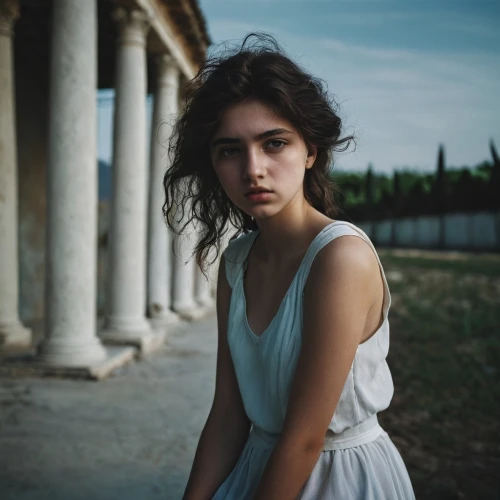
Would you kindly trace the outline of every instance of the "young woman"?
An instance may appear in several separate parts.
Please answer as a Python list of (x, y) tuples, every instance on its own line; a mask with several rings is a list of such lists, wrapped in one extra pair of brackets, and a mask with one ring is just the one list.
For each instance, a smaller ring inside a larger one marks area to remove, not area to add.
[(217, 294), (218, 344), (215, 397), (199, 442), (184, 500), (295, 500), (414, 499), (411, 482), (400, 454), (377, 420), (377, 412), (387, 409), (393, 394), (393, 383), (386, 359), (389, 343), (388, 313), (391, 295), (376, 251), (365, 233), (352, 224), (335, 220), (337, 208), (329, 175), (333, 152), (347, 149), (353, 136), (341, 138), (341, 121), (321, 82), (293, 63), (270, 36), (250, 35), (236, 52), (208, 61), (190, 86), (184, 108), (170, 143), (173, 162), (164, 179), (166, 198), (164, 213), (172, 225), (174, 219), (196, 223), (201, 236), (196, 251), (198, 265), (204, 266), (213, 247), (218, 252), (225, 232), (232, 225), (240, 235), (229, 243), (220, 260)]

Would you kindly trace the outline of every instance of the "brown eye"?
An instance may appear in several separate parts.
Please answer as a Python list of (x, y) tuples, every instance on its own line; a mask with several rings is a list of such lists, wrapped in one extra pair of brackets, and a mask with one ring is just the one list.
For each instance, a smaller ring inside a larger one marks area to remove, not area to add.
[(286, 141), (274, 139), (276, 140), (267, 141), (269, 142), (266, 145), (266, 147), (270, 147), (272, 149), (282, 149), (282, 147), (287, 143), (285, 142)]
[(227, 157), (232, 156), (237, 153), (237, 149), (235, 148), (224, 148), (219, 151), (219, 156)]

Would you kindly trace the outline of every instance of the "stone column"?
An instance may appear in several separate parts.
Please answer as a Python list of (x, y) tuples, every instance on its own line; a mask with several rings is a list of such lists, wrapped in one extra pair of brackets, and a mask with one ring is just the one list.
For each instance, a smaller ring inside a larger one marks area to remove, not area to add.
[(105, 361), (106, 352), (96, 335), (96, 263), (97, 241), (97, 172), (96, 149), (96, 67), (97, 17), (95, 0), (53, 0), (50, 85), (49, 158), (47, 185), (48, 214), (47, 219), (46, 288), (46, 337), (39, 349), (39, 360), (50, 365), (83, 366)]
[(14, 107), (14, 83), (12, 49), (12, 29), (14, 21), (19, 16), (19, 11), (17, 1), (4, 1), (0, 5), (0, 257), (0, 347), (12, 345), (28, 346), (31, 342), (31, 332), (22, 325), (19, 319), (19, 273), (18, 250), (18, 198), (17, 175), (16, 130)]
[(157, 76), (154, 103), (151, 142), (150, 194), (149, 205), (148, 292), (148, 314), (155, 326), (160, 326), (178, 320), (178, 316), (170, 309), (171, 303), (171, 251), (172, 239), (171, 232), (166, 226), (162, 212), (164, 200), (163, 177), (169, 165), (168, 153), (168, 143), (172, 128), (178, 109), (179, 71), (170, 56), (162, 55), (157, 58)]
[(146, 154), (146, 77), (146, 36), (149, 26), (146, 14), (141, 11), (119, 8), (113, 12), (118, 25), (117, 62), (116, 68), (113, 161), (113, 183), (110, 219), (109, 288), (107, 296), (107, 313), (104, 330), (100, 336), (108, 342), (142, 345), (151, 335), (151, 327), (146, 318), (146, 247), (147, 225), (147, 192), (148, 174)]
[(207, 272), (208, 277), (205, 277), (198, 265), (195, 265), (195, 299), (197, 303), (207, 311), (213, 308), (215, 303), (212, 294), (212, 277), (211, 268), (208, 269)]
[[(195, 225), (192, 221), (185, 229), (181, 235), (174, 234), (172, 248), (173, 253), (172, 262), (172, 309), (185, 319), (189, 320), (193, 320), (203, 316), (204, 311), (195, 300), (195, 260), (192, 255), (197, 238)], [(177, 214), (173, 217), (173, 225), (178, 228), (183, 227), (186, 219), (182, 217), (182, 210), (179, 210)], [(184, 217), (190, 211), (189, 204), (186, 204)], [(182, 110), (184, 103), (179, 101), (179, 108)]]
[[(196, 319), (204, 313), (199, 306), (195, 299), (195, 259), (192, 254), (196, 240), (196, 236), (192, 224), (189, 224), (181, 235), (174, 234), (173, 242), (172, 291), (173, 300), (172, 305), (174, 311), (184, 318), (190, 320)], [(181, 221), (177, 221), (177, 226), (182, 227)]]

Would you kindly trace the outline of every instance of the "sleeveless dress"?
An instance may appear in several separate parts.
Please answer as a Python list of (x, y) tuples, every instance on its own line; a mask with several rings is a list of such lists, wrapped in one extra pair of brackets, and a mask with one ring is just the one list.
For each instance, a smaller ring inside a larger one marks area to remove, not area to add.
[(380, 266), (384, 284), (383, 321), (378, 330), (366, 341), (359, 345), (338, 403), (326, 433), (323, 450), (311, 474), (297, 498), (303, 500), (411, 500), (415, 498), (410, 478), (401, 456), (388, 435), (377, 422), (377, 412), (384, 410), (389, 406), (394, 390), (391, 374), (386, 361), (389, 345), (389, 331), (388, 314), (391, 298), (386, 278), (379, 258), (368, 236), (358, 226), (342, 221), (334, 221), (323, 229), (310, 244), (276, 315), (261, 336), (254, 335), (247, 321), (243, 280), (248, 254), (258, 234), (258, 230), (243, 235), (232, 241), (224, 252), (227, 279), (232, 290), (227, 331), (228, 341), (238, 383), (246, 413), (252, 424), (248, 439), (234, 468), (213, 496), (213, 500), (249, 500), (253, 498), (268, 459), (282, 431), (291, 385), (301, 348), (303, 307), (303, 290), (313, 259), (320, 249), (334, 239), (344, 235), (353, 235), (364, 239), (374, 251)]

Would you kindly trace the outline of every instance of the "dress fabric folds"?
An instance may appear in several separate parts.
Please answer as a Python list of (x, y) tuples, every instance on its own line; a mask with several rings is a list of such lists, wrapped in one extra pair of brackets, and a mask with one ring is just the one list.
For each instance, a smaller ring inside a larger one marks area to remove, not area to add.
[(335, 238), (347, 235), (360, 237), (372, 248), (378, 260), (384, 285), (383, 321), (373, 336), (359, 345), (340, 398), (328, 428), (323, 450), (308, 479), (297, 498), (301, 500), (413, 500), (415, 496), (407, 470), (400, 454), (387, 433), (378, 423), (377, 413), (389, 407), (394, 391), (391, 374), (386, 361), (389, 347), (389, 329), (388, 314), (391, 298), (385, 274), (375, 249), (367, 235), (355, 225), (341, 221), (334, 221), (323, 229), (312, 241), (288, 290), (273, 320), (260, 336), (255, 335), (248, 324), (243, 281), (249, 252), (258, 234), (258, 230), (247, 233), (232, 241), (224, 252), (226, 276), (232, 291), (228, 322), (228, 341), (239, 387), (246, 413), (252, 424), (250, 434), (239, 458), (232, 471), (214, 494), (213, 500), (252, 500), (264, 469), (282, 430), (292, 381), (302, 343), (302, 300), (304, 286), (313, 260), (318, 251)]

